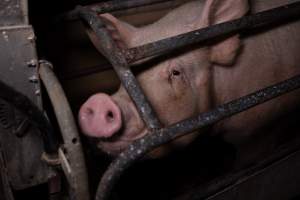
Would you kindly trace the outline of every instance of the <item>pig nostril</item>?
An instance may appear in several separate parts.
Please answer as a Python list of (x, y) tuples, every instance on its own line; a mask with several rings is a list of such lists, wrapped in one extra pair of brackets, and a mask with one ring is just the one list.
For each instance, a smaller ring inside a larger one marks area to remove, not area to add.
[(112, 111), (109, 111), (107, 114), (107, 118), (108, 122), (113, 122), (114, 120), (114, 115)]

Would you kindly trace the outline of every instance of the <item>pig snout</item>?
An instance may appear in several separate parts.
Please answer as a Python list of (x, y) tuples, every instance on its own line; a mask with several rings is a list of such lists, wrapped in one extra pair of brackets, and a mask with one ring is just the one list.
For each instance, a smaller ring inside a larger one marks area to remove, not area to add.
[(120, 109), (116, 104), (111, 98), (111, 97), (105, 94), (100, 93), (92, 96), (83, 104), (79, 112), (79, 124), (83, 133), (89, 136), (99, 138), (107, 138), (111, 137), (120, 130), (122, 124), (121, 113)]

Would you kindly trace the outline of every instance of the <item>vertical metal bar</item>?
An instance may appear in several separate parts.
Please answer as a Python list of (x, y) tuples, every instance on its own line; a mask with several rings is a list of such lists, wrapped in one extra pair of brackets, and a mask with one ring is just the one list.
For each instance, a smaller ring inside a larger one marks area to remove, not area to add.
[(65, 96), (62, 88), (51, 68), (51, 64), (45, 61), (40, 63), (40, 67), (39, 72), (41, 78), (46, 88), (54, 108), (55, 113), (61, 130), (64, 142), (64, 146), (67, 152), (68, 160), (71, 166), (71, 170), (72, 179), (71, 184), (71, 189), (74, 190), (76, 200), (89, 200), (89, 191), (87, 171), (82, 147), (74, 118), (68, 102)]
[(91, 39), (98, 50), (110, 61), (114, 68), (120, 80), (124, 87), (135, 104), (137, 109), (146, 125), (151, 129), (156, 129), (161, 127), (161, 125), (156, 114), (153, 109), (143, 92), (136, 79), (128, 66), (127, 62), (124, 56), (122, 51), (115, 43), (106, 29), (104, 24), (95, 12), (82, 7), (78, 8), (81, 17), (87, 22), (92, 29), (95, 34), (94, 35), (88, 27), (88, 33)]

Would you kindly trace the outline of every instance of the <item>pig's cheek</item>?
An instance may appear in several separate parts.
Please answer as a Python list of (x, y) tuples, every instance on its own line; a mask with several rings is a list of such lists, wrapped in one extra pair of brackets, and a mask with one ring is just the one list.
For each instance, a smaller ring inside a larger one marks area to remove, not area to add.
[(175, 94), (176, 98), (181, 99), (179, 98), (183, 98), (188, 94), (191, 89), (190, 87), (189, 89), (189, 85), (186, 80), (182, 77), (178, 78), (172, 81), (172, 88)]
[(198, 107), (197, 100), (196, 102), (195, 95), (188, 89), (187, 88), (183, 95), (177, 96), (173, 94), (175, 93), (170, 93), (166, 92), (164, 98), (162, 98), (160, 103), (157, 108), (159, 117), (165, 125), (168, 125), (173, 124), (182, 120), (193, 116), (197, 113)]

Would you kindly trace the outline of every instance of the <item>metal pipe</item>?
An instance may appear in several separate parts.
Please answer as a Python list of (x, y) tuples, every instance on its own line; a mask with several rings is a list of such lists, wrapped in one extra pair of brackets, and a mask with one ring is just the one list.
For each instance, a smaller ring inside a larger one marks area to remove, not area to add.
[[(112, 0), (114, 1), (110, 1), (84, 6), (84, 7), (88, 8), (100, 14), (117, 11), (140, 7), (144, 6), (151, 5), (159, 3), (171, 1), (172, 0)], [(78, 10), (76, 9), (74, 10), (69, 12), (65, 14), (61, 17), (59, 18), (62, 18), (66, 20), (74, 20), (78, 18)]]
[(40, 65), (39, 71), (40, 77), (45, 86), (48, 93), (51, 101), (53, 105), (54, 109), (61, 131), (64, 142), (64, 147), (66, 150), (66, 154), (71, 167), (72, 181), (71, 189), (75, 192), (75, 198), (78, 200), (89, 200), (89, 191), (88, 182), (87, 171), (84, 158), (83, 151), (79, 136), (70, 106), (64, 94), (64, 92), (60, 84), (55, 75), (51, 69), (52, 65), (46, 61), (42, 61)]
[(279, 24), (283, 22), (288, 19), (300, 17), (300, 2), (296, 2), (284, 6), (272, 9), (248, 16), (239, 19), (226, 22), (215, 25), (176, 36), (161, 40), (141, 46), (129, 49), (125, 51), (127, 62), (130, 64), (143, 59), (150, 57), (166, 54), (172, 51), (192, 44), (205, 42), (210, 41), (217, 38), (221, 36), (229, 35), (240, 32), (259, 28), (268, 26), (274, 24)]
[[(96, 12), (87, 9), (83, 7), (78, 7), (77, 9), (81, 17), (87, 22), (88, 26), (87, 32), (90, 38), (95, 46), (110, 62), (114, 68), (121, 82), (131, 98), (135, 104), (137, 109), (145, 123), (150, 129), (156, 129), (162, 127), (151, 105), (145, 96), (142, 90), (133, 74), (128, 66), (127, 62), (123, 54), (121, 49), (115, 44), (109, 33), (106, 29), (102, 20), (98, 16)], [(95, 34), (91, 33), (94, 32)]]
[(38, 107), (31, 102), (26, 96), (16, 91), (12, 88), (4, 83), (0, 80), (0, 98), (4, 100), (9, 104), (13, 106), (25, 115), (33, 125), (39, 129), (42, 135), (44, 146), (45, 151), (49, 156), (53, 156), (57, 154), (58, 147), (58, 143), (53, 133), (53, 129), (51, 125), (48, 120)]
[(290, 79), (258, 91), (223, 105), (219, 106), (215, 109), (209, 112), (201, 114), (198, 116), (175, 124), (163, 129), (149, 133), (143, 138), (136, 141), (132, 144), (112, 162), (108, 169), (103, 176), (97, 190), (96, 196), (96, 200), (105, 200), (109, 197), (114, 185), (119, 179), (123, 171), (132, 165), (132, 164), (151, 150), (178, 137), (188, 134), (194, 131), (205, 127), (244, 111), (277, 97), (297, 89), (300, 88), (300, 74)]

